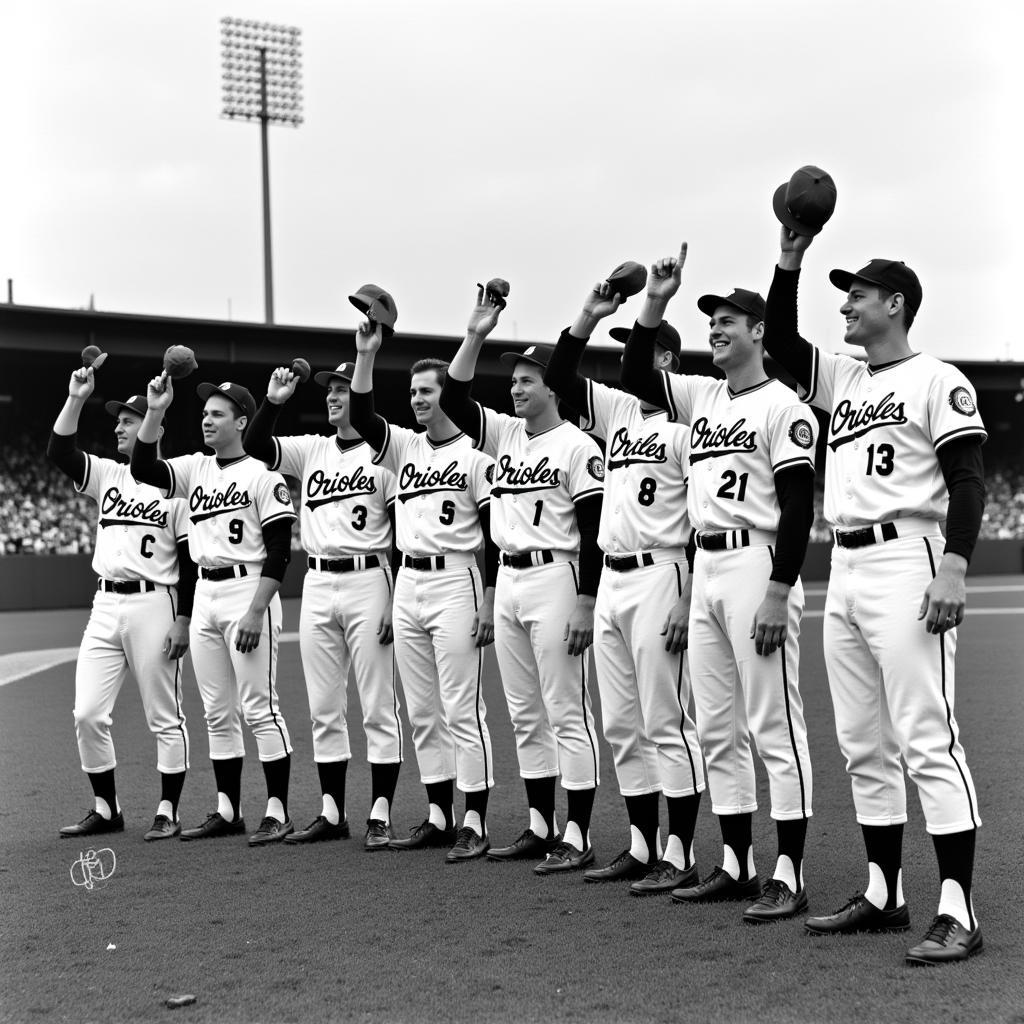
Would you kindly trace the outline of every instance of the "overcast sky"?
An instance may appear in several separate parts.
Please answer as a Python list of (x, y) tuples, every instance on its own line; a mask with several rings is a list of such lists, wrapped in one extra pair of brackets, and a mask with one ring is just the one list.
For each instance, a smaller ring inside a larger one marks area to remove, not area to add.
[[(911, 343), (942, 357), (1024, 359), (1024, 341), (1016, 313), (1024, 272), (1020, 162), (1023, 4), (1010, 0), (860, 0), (747, 0), (365, 0), (174, 0), (5, 0), (0, 15), (0, 81), (3, 85), (4, 155), (0, 163), (0, 279), (13, 278), (15, 300), (25, 304), (101, 309), (257, 321), (263, 318), (258, 127), (220, 119), (220, 17), (230, 15), (296, 25), (302, 28), (305, 124), (270, 129), (277, 322), (352, 327), (357, 315), (344, 297), (366, 281), (384, 285), (397, 298), (400, 331), (461, 334), (478, 280), (500, 275), (511, 282), (510, 302), (496, 336), (523, 341), (551, 339), (573, 318), (589, 285), (626, 258), (648, 263), (690, 242), (683, 290), (669, 313), (690, 349), (706, 345), (707, 327), (694, 302), (701, 293), (741, 286), (767, 291), (778, 248), (771, 194), (800, 164), (815, 163), (830, 171), (839, 187), (837, 213), (804, 259), (802, 327), (811, 340), (841, 350), (840, 293), (826, 282), (832, 266), (854, 270), (873, 257), (904, 259), (921, 276), (925, 297)], [(639, 304), (635, 298), (613, 320), (630, 324)]]

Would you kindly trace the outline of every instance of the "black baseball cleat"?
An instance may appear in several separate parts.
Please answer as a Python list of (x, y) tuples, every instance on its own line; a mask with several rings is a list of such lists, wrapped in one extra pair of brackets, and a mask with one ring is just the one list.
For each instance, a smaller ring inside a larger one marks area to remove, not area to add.
[(179, 835), (180, 841), (188, 841), (243, 834), (246, 830), (244, 819), (239, 817), (230, 823), (217, 812), (210, 814), (202, 825), (188, 829), (183, 829)]
[(371, 818), (367, 820), (367, 828), (364, 843), (364, 850), (371, 852), (388, 849), (390, 841), (394, 839), (394, 834), (390, 824), (378, 819)]
[(573, 871), (586, 867), (594, 861), (595, 855), (591, 845), (582, 851), (564, 840), (556, 845), (543, 861), (533, 868), (536, 875), (545, 875)]
[(248, 843), (251, 848), (275, 843), (282, 841), (290, 834), (294, 832), (294, 825), (290, 819), (283, 822), (269, 815), (263, 818), (257, 830), (249, 836)]
[(955, 917), (943, 914), (935, 917), (928, 931), (920, 943), (907, 951), (904, 962), (913, 966), (934, 966), (956, 962), (961, 962), (982, 951), (983, 943), (980, 926), (968, 931)]
[(335, 840), (346, 839), (350, 838), (350, 829), (347, 819), (335, 824), (330, 823), (323, 815), (319, 815), (312, 823), (303, 830), (293, 831), (283, 837), (284, 842), (291, 845), (312, 843)]
[(794, 893), (785, 882), (771, 877), (765, 883), (760, 897), (743, 912), (743, 921), (749, 924), (759, 924), (788, 919), (806, 911), (808, 906), (806, 890), (802, 888)]
[(146, 842), (155, 841), (177, 837), (182, 831), (180, 821), (173, 822), (167, 817), (163, 815), (157, 815), (150, 829), (145, 833), (143, 837)]
[(447, 863), (458, 863), (479, 858), (485, 855), (490, 847), (489, 838), (480, 836), (472, 827), (464, 826), (458, 830), (456, 842), (448, 852), (445, 859)]
[(105, 819), (95, 810), (91, 810), (78, 824), (62, 827), (59, 831), (60, 836), (65, 838), (72, 837), (87, 836), (124, 831), (124, 822), (123, 815), (120, 811), (110, 819)]
[(671, 900), (682, 903), (704, 903), (728, 901), (747, 901), (756, 899), (760, 894), (760, 885), (757, 876), (745, 881), (734, 880), (721, 866), (716, 866), (708, 877), (694, 886), (674, 889), (671, 893)]
[(643, 878), (630, 884), (630, 893), (635, 896), (655, 895), (670, 892), (679, 888), (693, 887), (700, 881), (695, 864), (684, 870), (667, 861), (663, 860), (656, 863)]
[(805, 929), (809, 934), (816, 935), (851, 934), (861, 932), (877, 933), (900, 932), (908, 930), (910, 926), (909, 910), (906, 904), (890, 910), (879, 909), (869, 902), (864, 895), (858, 893), (836, 912), (830, 915), (809, 917), (804, 922)]
[(508, 861), (529, 859), (540, 860), (546, 857), (558, 844), (561, 840), (561, 834), (549, 839), (543, 839), (535, 834), (531, 829), (526, 829), (510, 846), (489, 849), (486, 858), (497, 861)]
[(408, 850), (452, 847), (457, 838), (455, 827), (440, 829), (427, 820), (410, 830), (410, 835), (405, 839), (393, 839), (389, 841), (388, 848), (398, 850)]
[(598, 883), (614, 881), (636, 881), (646, 876), (650, 871), (652, 866), (638, 860), (631, 855), (630, 850), (625, 850), (609, 864), (601, 868), (592, 868), (585, 871), (583, 877), (585, 882), (592, 883)]

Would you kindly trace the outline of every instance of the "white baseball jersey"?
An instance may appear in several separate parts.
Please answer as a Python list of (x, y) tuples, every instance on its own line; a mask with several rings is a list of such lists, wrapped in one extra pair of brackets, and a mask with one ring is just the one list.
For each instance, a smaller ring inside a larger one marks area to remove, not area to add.
[(530, 436), (523, 420), (478, 405), (481, 418), (480, 436), (477, 447), (496, 459), (492, 495), (492, 537), (499, 548), (510, 553), (549, 549), (578, 553), (580, 541), (574, 502), (603, 492), (604, 462), (597, 444), (573, 424), (563, 421), (545, 432)]
[(91, 566), (98, 576), (113, 580), (145, 580), (168, 586), (175, 585), (179, 577), (177, 542), (187, 536), (186, 506), (184, 502), (165, 498), (157, 488), (134, 481), (127, 463), (86, 455), (84, 479), (75, 489), (95, 501), (99, 508), (96, 543)]
[(824, 517), (829, 523), (842, 527), (856, 527), (901, 517), (917, 517), (939, 521), (946, 518), (949, 497), (936, 452), (944, 443), (966, 436), (987, 437), (970, 381), (956, 368), (921, 352), (895, 363), (875, 370), (860, 360), (814, 349), (811, 382), (805, 401), (830, 413), (828, 428)]
[(493, 472), (492, 462), (474, 449), (471, 441), (464, 433), (437, 445), (423, 432), (387, 424), (385, 440), (374, 461), (394, 474), (396, 481), (396, 525), (398, 548), (407, 555), (420, 557), (456, 552), (474, 552), (482, 547), (484, 539), (479, 520), (479, 509), (490, 505), (490, 478)]
[(685, 546), (689, 535), (689, 519), (686, 506), (688, 468), (688, 442), (685, 428), (670, 422), (664, 409), (645, 413), (638, 399), (622, 391), (588, 380), (587, 408), (580, 424), (583, 430), (596, 435), (606, 442), (604, 498), (600, 524), (599, 545), (605, 553), (616, 554)]
[(267, 558), (261, 528), (276, 521), (295, 518), (289, 490), (281, 475), (267, 469), (263, 463), (248, 456), (242, 456), (221, 466), (215, 456), (195, 453), (166, 460), (171, 476), (167, 497), (183, 497), (188, 508), (190, 554), (197, 565), (208, 568), (245, 563), (261, 563)]
[(387, 509), (395, 501), (395, 479), (391, 473), (374, 464), (373, 452), (365, 442), (344, 449), (339, 445), (337, 436), (303, 435), (274, 438), (276, 456), (268, 468), (301, 479), (300, 525), (303, 547), (312, 556), (328, 558), (391, 550), (393, 536)]
[(670, 420), (690, 423), (690, 468), (688, 505), (691, 522), (698, 531), (715, 532), (746, 528), (776, 532), (781, 511), (774, 484), (774, 473), (802, 464), (814, 469), (815, 423), (796, 395), (778, 380), (770, 379), (734, 394), (725, 381), (694, 375), (680, 375), (662, 372)]

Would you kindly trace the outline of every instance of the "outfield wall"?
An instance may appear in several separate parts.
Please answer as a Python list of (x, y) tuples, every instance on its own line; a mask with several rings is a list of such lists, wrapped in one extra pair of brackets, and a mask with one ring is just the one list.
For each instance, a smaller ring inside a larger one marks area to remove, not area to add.
[[(96, 579), (91, 569), (91, 555), (43, 556), (18, 555), (0, 557), (0, 611), (77, 607), (90, 605), (96, 585)], [(1024, 540), (980, 540), (975, 550), (970, 569), (971, 576), (1024, 573)], [(805, 582), (821, 582), (828, 578), (831, 544), (813, 542), (809, 546), (802, 576)], [(282, 597), (299, 597), (306, 568), (305, 556), (296, 551), (289, 566), (281, 592)]]

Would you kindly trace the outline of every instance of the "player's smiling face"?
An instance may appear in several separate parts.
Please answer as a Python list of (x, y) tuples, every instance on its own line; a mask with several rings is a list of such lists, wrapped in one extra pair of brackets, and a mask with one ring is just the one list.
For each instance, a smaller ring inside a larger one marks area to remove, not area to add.
[(142, 418), (123, 409), (118, 416), (115, 431), (118, 453), (129, 457), (134, 447), (137, 435), (142, 423)]
[(202, 425), (204, 443), (215, 451), (227, 448), (240, 438), (247, 419), (229, 399), (218, 395), (211, 395), (206, 401), (203, 412)]
[(441, 414), (439, 405), (441, 390), (441, 385), (436, 371), (431, 369), (418, 372), (412, 376), (410, 382), (410, 404), (418, 424), (429, 427)]
[(345, 381), (335, 378), (329, 382), (326, 398), (329, 423), (333, 426), (347, 426), (349, 422), (350, 396), (350, 385)]
[(552, 390), (543, 384), (543, 368), (532, 362), (523, 360), (516, 363), (512, 378), (511, 393), (515, 414), (519, 417), (527, 419), (540, 416), (549, 411), (555, 399)]
[(717, 308), (710, 322), (709, 342), (712, 352), (714, 365), (724, 370), (743, 366), (755, 358), (761, 358), (760, 341), (763, 334), (763, 323), (756, 323), (750, 328), (748, 314), (731, 306), (723, 305)]
[(846, 320), (844, 339), (848, 344), (865, 345), (887, 332), (892, 321), (889, 312), (891, 305), (890, 297), (873, 285), (855, 280), (851, 285), (847, 298), (840, 308), (840, 312)]

